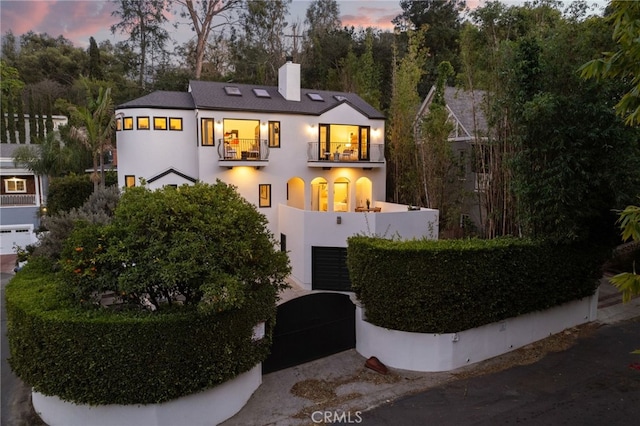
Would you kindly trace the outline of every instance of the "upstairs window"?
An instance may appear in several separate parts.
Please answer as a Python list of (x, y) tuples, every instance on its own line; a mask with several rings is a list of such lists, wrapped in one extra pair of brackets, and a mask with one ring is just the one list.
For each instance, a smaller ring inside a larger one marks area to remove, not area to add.
[(214, 137), (214, 118), (201, 118), (201, 146), (215, 146)]
[(268, 126), (268, 139), (269, 147), (276, 148), (280, 147), (280, 121), (269, 121)]
[(5, 184), (5, 193), (27, 193), (26, 184), (26, 179), (22, 179), (13, 177), (15, 178), (6, 179), (4, 180)]
[(133, 117), (124, 117), (123, 120), (123, 129), (126, 130), (132, 130), (133, 128)]
[(121, 131), (122, 129), (122, 119), (120, 118), (119, 117), (116, 121), (116, 131)]
[(259, 184), (259, 207), (263, 208), (264, 207), (271, 207), (271, 185), (269, 184)]
[(149, 117), (137, 117), (137, 129), (140, 130), (149, 130), (150, 128), (150, 122)]
[(169, 129), (172, 130), (182, 131), (183, 127), (182, 118), (170, 118), (169, 121)]
[(167, 130), (167, 118), (165, 117), (154, 117), (154, 130)]

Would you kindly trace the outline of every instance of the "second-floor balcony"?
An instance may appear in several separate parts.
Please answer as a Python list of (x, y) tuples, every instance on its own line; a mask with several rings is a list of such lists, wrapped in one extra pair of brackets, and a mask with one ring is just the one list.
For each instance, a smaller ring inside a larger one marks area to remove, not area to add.
[(309, 167), (347, 167), (370, 168), (378, 168), (383, 166), (385, 161), (383, 144), (358, 145), (345, 142), (330, 142), (332, 143), (309, 142), (307, 150), (307, 160)]
[(220, 162), (229, 165), (235, 165), (239, 162), (268, 162), (269, 152), (268, 140), (264, 139), (257, 139), (253, 138), (247, 139), (240, 139), (236, 138), (232, 139), (219, 139), (218, 148), (218, 154)]
[(36, 206), (36, 194), (6, 194), (4, 195), (0, 195), (0, 206)]

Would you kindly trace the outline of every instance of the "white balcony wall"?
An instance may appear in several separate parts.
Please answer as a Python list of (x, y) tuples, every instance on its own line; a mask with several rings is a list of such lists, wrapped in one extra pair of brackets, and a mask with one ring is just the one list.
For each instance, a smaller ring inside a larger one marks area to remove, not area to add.
[[(395, 237), (403, 239), (419, 239), (424, 238), (437, 239), (438, 231), (438, 210), (422, 209), (418, 211), (407, 211), (407, 206), (396, 205), (398, 211), (386, 213), (354, 212), (316, 212), (280, 205), (278, 209), (279, 233), (287, 234), (287, 249), (289, 253), (292, 269), (292, 278), (304, 288), (311, 290), (311, 246), (340, 247), (347, 247), (347, 238), (356, 234), (384, 236), (388, 238)], [(380, 203), (391, 209), (392, 203)], [(341, 224), (337, 224), (339, 216)]]

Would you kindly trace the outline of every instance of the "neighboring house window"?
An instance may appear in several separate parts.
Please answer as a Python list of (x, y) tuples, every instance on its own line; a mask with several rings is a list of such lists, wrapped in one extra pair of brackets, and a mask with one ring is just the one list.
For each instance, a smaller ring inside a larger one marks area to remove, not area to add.
[(215, 146), (214, 137), (214, 118), (201, 118), (201, 145), (206, 146)]
[(27, 193), (26, 184), (26, 179), (11, 178), (9, 179), (5, 179), (5, 193)]
[(135, 185), (135, 175), (125, 175), (125, 186), (128, 187), (134, 187)]
[(169, 118), (169, 129), (171, 130), (175, 130), (182, 131), (183, 127), (182, 118)]
[(116, 121), (116, 131), (121, 131), (122, 129), (122, 119), (120, 118), (119, 117)]
[(137, 117), (137, 129), (140, 130), (149, 130), (150, 128), (150, 124), (149, 117)]
[(167, 118), (165, 117), (154, 117), (154, 130), (167, 130)]
[(269, 184), (259, 184), (259, 207), (271, 207), (271, 185)]
[(268, 126), (268, 139), (269, 147), (280, 147), (280, 122), (274, 121), (269, 121)]
[(133, 128), (133, 117), (124, 117), (123, 122), (123, 129), (126, 130), (132, 130)]

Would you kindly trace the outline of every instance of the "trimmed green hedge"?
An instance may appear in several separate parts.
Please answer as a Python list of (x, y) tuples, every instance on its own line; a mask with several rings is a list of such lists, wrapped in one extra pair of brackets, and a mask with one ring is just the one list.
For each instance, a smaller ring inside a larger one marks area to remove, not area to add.
[[(196, 308), (183, 307), (167, 312), (151, 312), (139, 310), (83, 309), (71, 306), (61, 295), (62, 283), (58, 277), (30, 264), (16, 275), (6, 287), (6, 306), (9, 320), (8, 333), (11, 355), (9, 362), (16, 375), (39, 392), (82, 404), (140, 404), (159, 403), (207, 389), (229, 380), (250, 369), (267, 357), (271, 341), (270, 325), (275, 320), (275, 288), (265, 285), (250, 293), (242, 308), (218, 314), (199, 313)], [(267, 321), (267, 335), (258, 342), (252, 340), (253, 327), (261, 321)]]
[(430, 241), (424, 240), (403, 242), (359, 236), (349, 238), (347, 260), (352, 286), (366, 310), (367, 322), (386, 328), (412, 332), (435, 333), (457, 332), (535, 311), (542, 310), (591, 295), (595, 292), (601, 273), (603, 254), (601, 250), (579, 245), (561, 245), (525, 239), (505, 238), (490, 240), (475, 239)]

